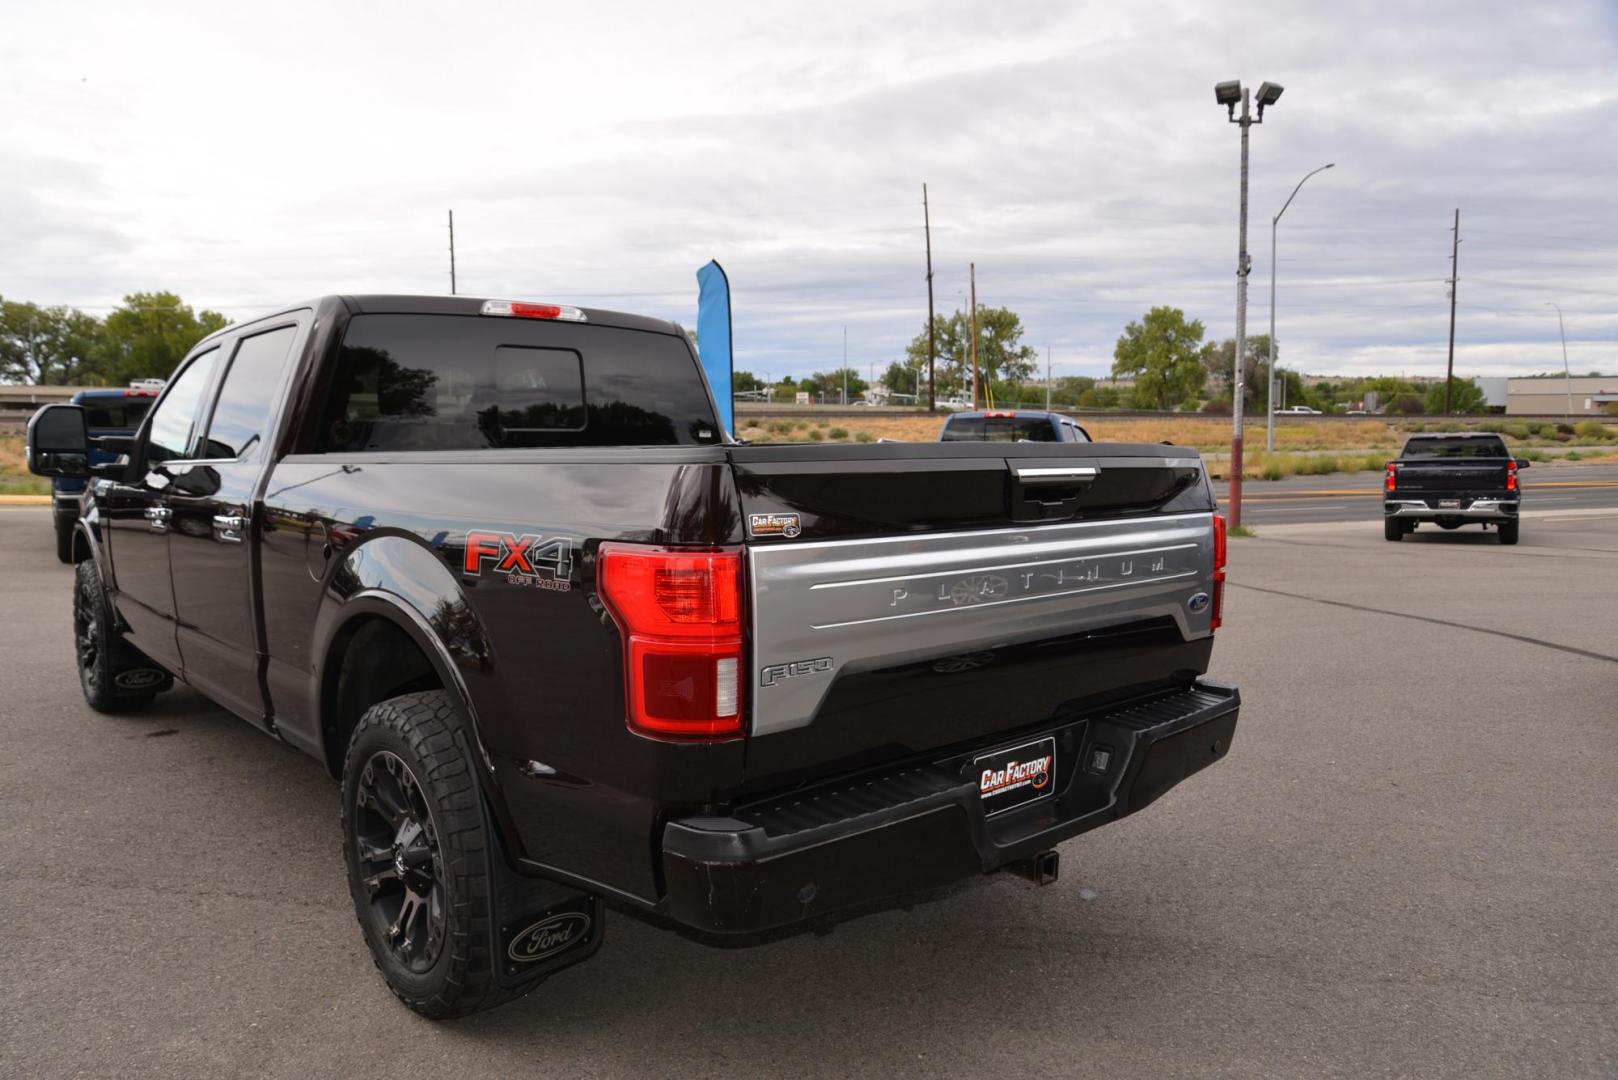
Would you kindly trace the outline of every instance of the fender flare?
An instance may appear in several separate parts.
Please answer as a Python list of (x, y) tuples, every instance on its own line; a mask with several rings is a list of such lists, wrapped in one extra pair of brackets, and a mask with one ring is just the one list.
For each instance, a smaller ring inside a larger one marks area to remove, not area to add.
[[(393, 530), (379, 531), (346, 552), (327, 572), (325, 600), (313, 626), (316, 694), (323, 712), (329, 699), (330, 663), (336, 643), (361, 619), (383, 619), (404, 633), (417, 647), (464, 713), (468, 752), (480, 766), (475, 772), (502, 841), (514, 836), (496, 777), (492, 757), (483, 738), (479, 710), (456, 654), (487, 664), (493, 658), (486, 632), (470, 606), (461, 587), (439, 556), (415, 535)], [(444, 611), (458, 613), (453, 626), (462, 639), (452, 644), (434, 623), (434, 613)], [(323, 741), (322, 753), (330, 774), (341, 777), (342, 759), (333, 760)]]

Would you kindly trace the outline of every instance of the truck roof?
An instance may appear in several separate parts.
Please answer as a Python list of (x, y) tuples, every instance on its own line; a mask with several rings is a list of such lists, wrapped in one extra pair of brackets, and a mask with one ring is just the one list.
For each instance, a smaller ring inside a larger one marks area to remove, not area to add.
[(1466, 431), (1468, 432), (1434, 433), (1418, 433), (1410, 435), (1406, 441), (1467, 438), (1490, 438), (1499, 439), (1503, 437), (1498, 433), (1490, 432)]
[[(288, 305), (243, 324), (234, 324), (212, 334), (210, 338), (239, 330), (244, 325), (279, 317), (291, 311), (336, 305), (346, 308), (350, 314), (378, 314), (481, 315), (484, 302), (491, 300), (523, 300), (519, 297), (454, 296), (394, 294), (331, 294)], [(675, 322), (634, 314), (581, 306), (587, 323), (618, 328), (682, 335), (682, 329)], [(566, 303), (565, 298), (546, 298), (529, 301), (541, 303)]]

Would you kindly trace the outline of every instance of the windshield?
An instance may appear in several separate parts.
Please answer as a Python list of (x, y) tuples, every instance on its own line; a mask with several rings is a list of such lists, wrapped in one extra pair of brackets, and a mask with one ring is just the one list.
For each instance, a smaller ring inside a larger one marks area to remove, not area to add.
[(1441, 458), (1460, 459), (1483, 458), (1504, 458), (1509, 456), (1503, 441), (1498, 438), (1457, 438), (1444, 439), (1414, 439), (1406, 443), (1403, 453), (1404, 458)]

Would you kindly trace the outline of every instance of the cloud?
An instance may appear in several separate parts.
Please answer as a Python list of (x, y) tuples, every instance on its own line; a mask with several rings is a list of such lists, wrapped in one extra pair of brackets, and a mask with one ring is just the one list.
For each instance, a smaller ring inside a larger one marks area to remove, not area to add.
[[(711, 5), (673, 19), (661, 5), (597, 4), (537, 33), (532, 9), (512, 3), (470, 15), (408, 4), (387, 20), (292, 3), (271, 28), (227, 14), (201, 21), (177, 9), (68, 15), (46, 6), (25, 9), (0, 58), (0, 109), (19, 120), (0, 134), (0, 293), (47, 302), (103, 304), (130, 290), (164, 287), (237, 316), (324, 291), (444, 291), (448, 284), (444, 210), (453, 205), (463, 290), (570, 300), (694, 321), (696, 267), (717, 256), (734, 285), (739, 365), (798, 375), (840, 361), (845, 324), (853, 363), (886, 365), (923, 326), (926, 303), (919, 186), (929, 183), (938, 310), (957, 307), (976, 262), (980, 301), (1018, 310), (1030, 344), (1051, 347), (1058, 372), (1104, 372), (1121, 327), (1156, 303), (1180, 306), (1218, 338), (1234, 332), (1238, 135), (1211, 99), (1219, 78), (1274, 79), (1288, 90), (1252, 135), (1249, 331), (1269, 328), (1269, 220), (1305, 171), (1334, 160), (1299, 196), (1278, 228), (1277, 328), (1286, 362), (1317, 372), (1441, 371), (1446, 352), (1451, 215), (1462, 207), (1457, 369), (1491, 374), (1540, 369), (1561, 358), (1551, 300), (1565, 309), (1573, 366), (1618, 368), (1617, 93), (1615, 15), (1602, 1), (1533, 6), (1492, 2), (1421, 5), (1300, 3), (1258, 12), (1185, 5), (1005, 4), (990, 19), (972, 5)], [(321, 35), (293, 32), (319, 11)]]

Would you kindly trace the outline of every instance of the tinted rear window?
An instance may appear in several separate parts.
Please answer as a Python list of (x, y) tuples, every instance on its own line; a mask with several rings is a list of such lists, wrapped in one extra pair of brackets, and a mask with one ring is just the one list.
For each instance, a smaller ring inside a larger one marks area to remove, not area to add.
[(1451, 439), (1416, 439), (1408, 441), (1402, 454), (1406, 458), (1504, 458), (1509, 456), (1502, 440), (1495, 438), (1455, 438)]
[(668, 335), (580, 324), (472, 316), (374, 314), (354, 316), (345, 332), (324, 417), (307, 442), (316, 451), (447, 450), (565, 446), (620, 446), (718, 443), (718, 425), (694, 358), (682, 341)]
[(87, 428), (94, 429), (125, 430), (132, 431), (139, 427), (156, 399), (155, 395), (149, 397), (118, 399), (86, 399), (81, 403), (86, 412)]
[(949, 420), (940, 441), (1060, 442), (1052, 422), (1041, 418), (1015, 417), (974, 417)]

